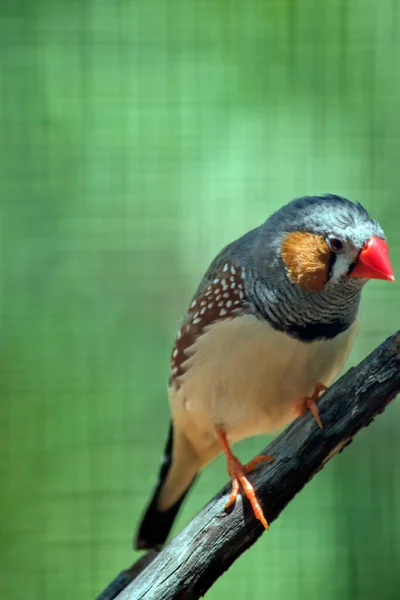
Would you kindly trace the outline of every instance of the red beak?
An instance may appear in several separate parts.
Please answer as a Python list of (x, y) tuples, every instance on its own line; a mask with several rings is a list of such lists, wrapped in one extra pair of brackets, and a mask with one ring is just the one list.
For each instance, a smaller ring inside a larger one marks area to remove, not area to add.
[(388, 247), (385, 241), (375, 236), (374, 236), (365, 244), (358, 257), (354, 267), (350, 274), (351, 277), (355, 277), (369, 279), (379, 279), (393, 281), (395, 280), (392, 267), (390, 261), (388, 251)]

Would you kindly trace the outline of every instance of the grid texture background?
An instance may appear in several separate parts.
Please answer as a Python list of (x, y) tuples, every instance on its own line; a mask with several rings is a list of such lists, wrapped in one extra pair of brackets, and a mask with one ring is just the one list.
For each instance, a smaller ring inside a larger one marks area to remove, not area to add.
[[(91, 599), (124, 567), (132, 563), (131, 536), (154, 483), (169, 419), (166, 391), (169, 352), (180, 317), (208, 263), (223, 245), (263, 221), (274, 209), (298, 195), (333, 192), (361, 201), (385, 227), (396, 272), (400, 272), (399, 218), (400, 140), (400, 15), (397, 1), (294, 0), (45, 0), (4, 2), (0, 6), (0, 188), (1, 227), (0, 314), (0, 596), (9, 600)], [(400, 557), (399, 408), (395, 403), (341, 455), (329, 464), (289, 506), (268, 533), (217, 582), (206, 598), (297, 600), (399, 599)], [(372, 281), (365, 289), (361, 331), (348, 363), (354, 364), (398, 326), (398, 285)], [(228, 479), (221, 458), (204, 472), (175, 524), (177, 532)], [(257, 438), (241, 443), (236, 451), (244, 461), (262, 448), (267, 440)]]

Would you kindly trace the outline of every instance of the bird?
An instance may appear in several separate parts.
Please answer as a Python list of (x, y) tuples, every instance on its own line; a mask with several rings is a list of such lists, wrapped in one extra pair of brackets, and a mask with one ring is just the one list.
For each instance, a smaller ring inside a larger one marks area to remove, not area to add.
[(232, 491), (225, 507), (234, 505), (239, 493), (243, 493), (251, 503), (255, 516), (267, 530), (268, 524), (253, 487), (247, 476), (261, 462), (273, 460), (270, 456), (258, 456), (244, 465), (231, 449), (234, 444), (249, 437), (276, 432), (310, 409), (319, 427), (323, 426), (317, 403), (320, 393), (328, 388), (341, 370), (353, 344), (359, 327), (361, 291), (369, 279), (395, 281), (383, 228), (361, 204), (333, 194), (298, 197), (277, 210), (265, 222), (223, 248), (210, 265), (200, 283), (184, 316), (172, 348), (168, 389), (171, 419), (157, 483), (140, 523), (134, 544), (138, 550), (160, 550), (166, 541), (181, 505), (200, 472), (222, 452), (226, 457), (227, 469), (232, 481)]

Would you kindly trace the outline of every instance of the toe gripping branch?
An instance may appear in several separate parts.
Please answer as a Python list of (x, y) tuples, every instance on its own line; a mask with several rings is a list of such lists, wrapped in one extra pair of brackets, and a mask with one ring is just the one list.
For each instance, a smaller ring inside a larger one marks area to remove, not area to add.
[(249, 481), (245, 475), (253, 470), (262, 462), (275, 460), (272, 456), (256, 456), (248, 463), (244, 465), (233, 454), (225, 434), (220, 428), (217, 432), (219, 442), (227, 460), (227, 469), (232, 481), (232, 489), (231, 494), (225, 506), (226, 509), (235, 503), (241, 486), (246, 496), (249, 500), (253, 509), (254, 514), (257, 519), (261, 521), (265, 529), (268, 529), (268, 524), (255, 492), (253, 485)]

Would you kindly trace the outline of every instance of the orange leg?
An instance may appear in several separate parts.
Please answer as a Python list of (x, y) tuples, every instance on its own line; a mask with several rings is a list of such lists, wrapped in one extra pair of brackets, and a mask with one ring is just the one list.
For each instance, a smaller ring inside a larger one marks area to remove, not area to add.
[(261, 507), (257, 498), (253, 487), (245, 475), (253, 470), (257, 465), (267, 460), (271, 461), (275, 460), (270, 456), (257, 456), (245, 465), (241, 464), (239, 460), (234, 456), (227, 440), (224, 430), (218, 429), (216, 433), (222, 449), (227, 459), (227, 466), (228, 472), (232, 480), (232, 491), (228, 501), (224, 507), (227, 508), (236, 502), (239, 491), (240, 483), (244, 492), (251, 504), (256, 518), (260, 520), (266, 530), (268, 528), (268, 524), (265, 518)]
[(297, 409), (300, 415), (304, 416), (306, 410), (309, 409), (317, 422), (318, 426), (322, 429), (323, 427), (318, 407), (316, 401), (318, 400), (320, 393), (329, 390), (326, 386), (320, 383), (317, 383), (314, 388), (313, 392), (311, 396), (307, 396), (297, 405)]

